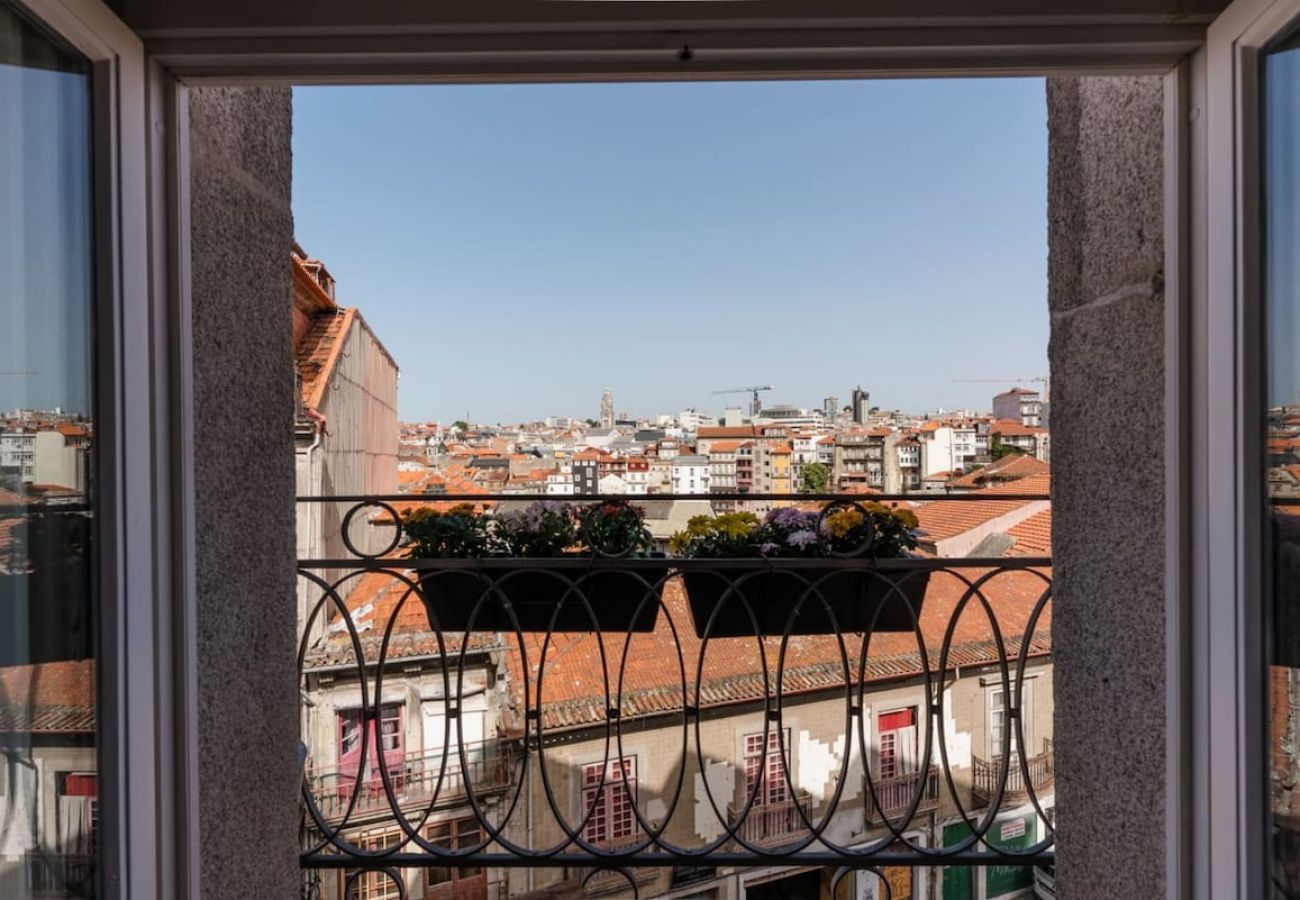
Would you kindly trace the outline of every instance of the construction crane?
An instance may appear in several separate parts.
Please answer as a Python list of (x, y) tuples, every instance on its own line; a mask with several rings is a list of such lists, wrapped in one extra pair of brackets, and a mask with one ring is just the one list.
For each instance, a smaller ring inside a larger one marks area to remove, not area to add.
[(1011, 384), (1031, 382), (1037, 382), (1043, 384), (1043, 399), (1047, 401), (1049, 392), (1050, 376), (1035, 376), (1037, 377), (1013, 378), (992, 378), (970, 379), (952, 379), (956, 383), (984, 383)]
[(774, 390), (770, 385), (764, 385), (762, 386), (747, 386), (730, 389), (720, 390), (712, 392), (716, 395), (721, 394), (750, 393), (752, 396), (750, 412), (751, 416), (756, 416), (760, 413), (762, 408), (759, 393)]

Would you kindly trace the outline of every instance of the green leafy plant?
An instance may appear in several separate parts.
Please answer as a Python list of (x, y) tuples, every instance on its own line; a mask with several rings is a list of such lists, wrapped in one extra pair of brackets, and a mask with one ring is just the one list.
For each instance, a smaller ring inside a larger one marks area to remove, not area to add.
[(823, 493), (827, 491), (830, 481), (830, 470), (825, 464), (818, 462), (804, 464), (801, 471), (801, 493)]
[(856, 506), (843, 506), (832, 510), (823, 517), (821, 531), (826, 549), (836, 554), (852, 554), (869, 545), (868, 553), (877, 558), (897, 558), (907, 556), (917, 545), (916, 531), (919, 523), (914, 513), (906, 508), (891, 508), (877, 502), (869, 502)]
[(640, 509), (623, 502), (609, 501), (587, 505), (578, 512), (579, 536), (585, 552), (605, 556), (641, 556), (649, 554), (653, 549), (653, 539), (644, 524), (644, 513)]
[(472, 504), (459, 504), (444, 512), (427, 509), (417, 509), (406, 514), (403, 519), (403, 531), (413, 550), (413, 555), (425, 558), (468, 558), (491, 555), (496, 543), (487, 518), (480, 514)]
[(677, 555), (688, 558), (802, 558), (862, 553), (877, 558), (905, 557), (917, 544), (915, 515), (908, 509), (891, 509), (878, 502), (837, 507), (825, 513), (789, 507), (772, 510), (761, 521), (751, 513), (727, 513), (712, 517), (704, 516), (692, 517), (685, 531), (673, 535), (669, 547)]
[(756, 533), (761, 525), (759, 518), (751, 512), (730, 512), (715, 516), (699, 515), (690, 518), (684, 531), (674, 534), (669, 541), (669, 549), (677, 555), (703, 558), (748, 557), (757, 555)]
[(1011, 455), (1025, 455), (1025, 451), (1017, 446), (1005, 444), (999, 435), (994, 435), (990, 441), (989, 455), (995, 461)]
[(493, 519), (493, 533), (499, 551), (507, 556), (524, 557), (558, 556), (574, 547), (577, 541), (577, 527), (575, 511), (570, 504), (554, 501), (535, 501), (524, 509), (500, 514)]

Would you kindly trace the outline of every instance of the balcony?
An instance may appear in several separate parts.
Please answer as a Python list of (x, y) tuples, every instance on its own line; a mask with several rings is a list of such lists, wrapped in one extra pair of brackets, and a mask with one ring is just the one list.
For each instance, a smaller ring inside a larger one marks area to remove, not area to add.
[(729, 826), (737, 838), (753, 847), (774, 847), (794, 842), (809, 833), (805, 820), (812, 821), (810, 796), (805, 792), (800, 792), (793, 797), (765, 803), (756, 802), (746, 811), (744, 802), (728, 806)]
[(93, 896), (96, 870), (94, 857), (88, 854), (73, 854), (29, 852), (23, 855), (21, 863), (5, 872), (5, 864), (0, 864), (0, 896), (15, 896), (40, 900), (62, 900), (69, 897)]
[(465, 744), (468, 770), (463, 769), (457, 746), (409, 754), (397, 765), (388, 768), (392, 794), (391, 800), (377, 766), (359, 776), (355, 769), (344, 771), (337, 766), (308, 769), (306, 776), (307, 788), (324, 820), (334, 823), (346, 817), (349, 824), (359, 824), (379, 816), (392, 817), (395, 803), (398, 810), (420, 809), (429, 805), (441, 806), (467, 802), (467, 782), (477, 797), (507, 790), (512, 782), (512, 751), (508, 744), (496, 740)]
[[(306, 611), (327, 621), (303, 640), (323, 642), (337, 684), (370, 682), (382, 671), (386, 691), (398, 692), (401, 678), (423, 678), (443, 667), (449, 683), (474, 683), (468, 665), (498, 667), (487, 685), (503, 743), (485, 745), (466, 780), (450, 753), (439, 794), (477, 837), (452, 851), (453, 866), (535, 869), (581, 893), (630, 895), (627, 885), (648, 882), (658, 869), (679, 866), (752, 867), (798, 856), (797, 866), (945, 865), (940, 835), (908, 836), (869, 848), (810, 835), (808, 827), (850, 814), (873, 826), (936, 810), (946, 773), (937, 729), (928, 766), (919, 773), (878, 781), (874, 802), (858, 792), (828, 793), (813, 806), (811, 786), (795, 781), (788, 799), (745, 807), (732, 793), (745, 770), (737, 735), (785, 732), (796, 775), (847, 784), (851, 765), (841, 751), (880, 688), (924, 715), (944, 716), (957, 700), (938, 688), (960, 667), (963, 704), (985, 704), (984, 685), (967, 674), (1010, 672), (1014, 696), (1035, 668), (1051, 666), (1051, 558), (1044, 556), (875, 558), (866, 553), (751, 559), (578, 556), (512, 559), (411, 557), (396, 511), (422, 502), (409, 494), (374, 498), (352, 498), (354, 527), (391, 533), (371, 555), (299, 561), (300, 573), (316, 590)], [(389, 770), (392, 799), (379, 778), (357, 780), (337, 771), (310, 770), (306, 784), (321, 816), (300, 859), (304, 868), (427, 868), (430, 850), (422, 835), (379, 820), (405, 814), (412, 823), (432, 801), (441, 753), (409, 758)], [(631, 793), (611, 792), (601, 815), (635, 805), (638, 839), (588, 847), (579, 837), (588, 826), (573, 789), (593, 766), (616, 766), (626, 758)], [(960, 864), (1033, 865), (1053, 862), (1050, 827), (1032, 847), (1010, 861), (1003, 851), (960, 849)], [(381, 854), (357, 852), (349, 837), (359, 820), (394, 837)], [(745, 500), (861, 504), (861, 496), (749, 494)], [(603, 504), (738, 499), (716, 494), (600, 499)], [(835, 580), (889, 585), (883, 593), (836, 598)], [(447, 495), (439, 503), (516, 501), (519, 495)], [(1029, 760), (1035, 786), (1049, 783), (1051, 766)], [(943, 498), (955, 508), (984, 499), (975, 493)], [(365, 721), (379, 722), (374, 697), (363, 699)], [(1011, 774), (1003, 802), (1015, 799), (1019, 773)], [(334, 585), (367, 582), (342, 599)], [(528, 592), (559, 590), (557, 597), (542, 602)], [(986, 764), (977, 761), (977, 779), (992, 780)], [(814, 718), (788, 718), (795, 703)], [(455, 585), (426, 596), (423, 584)]]
[[(940, 774), (938, 765), (932, 765), (926, 770), (873, 781), (875, 801), (871, 800), (871, 792), (867, 789), (865, 814), (867, 825), (882, 825), (887, 820), (898, 826), (903, 826), (915, 820), (916, 816), (936, 810), (939, 806), (939, 792)], [(904, 819), (915, 800), (917, 804), (911, 819)]]
[(1029, 801), (1031, 795), (1039, 800), (1054, 787), (1054, 766), (1052, 740), (1044, 739), (1042, 752), (1035, 756), (1022, 759), (1016, 754), (1011, 754), (1005, 785), (1000, 794), (998, 789), (1001, 782), (1001, 762), (989, 761), (979, 757), (972, 757), (972, 796), (978, 805), (989, 805), (1000, 798), (1002, 806), (1022, 804)]

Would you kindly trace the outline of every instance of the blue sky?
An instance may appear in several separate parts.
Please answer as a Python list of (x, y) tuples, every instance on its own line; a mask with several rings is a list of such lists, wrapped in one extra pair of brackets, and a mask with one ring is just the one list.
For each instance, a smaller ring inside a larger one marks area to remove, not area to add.
[(0, 133), (0, 291), (0, 412), (29, 408), (90, 414), (91, 307), (92, 303), (89, 80), (85, 74), (0, 64)]
[(955, 378), (1032, 377), (1046, 372), (1046, 109), (1042, 79), (295, 88), (294, 98), (294, 207), (297, 238), (337, 276), (339, 301), (358, 307), (401, 366), (399, 405), (402, 418), (510, 422), (552, 415), (597, 416), (602, 388), (613, 389), (617, 410), (646, 415), (695, 407), (712, 411), (747, 398), (714, 396), (712, 390), (759, 383), (775, 386), (765, 401), (817, 407), (828, 394), (846, 403), (855, 384), (870, 390), (873, 404), (919, 411), (943, 406), (985, 408), (1001, 385), (954, 383)]

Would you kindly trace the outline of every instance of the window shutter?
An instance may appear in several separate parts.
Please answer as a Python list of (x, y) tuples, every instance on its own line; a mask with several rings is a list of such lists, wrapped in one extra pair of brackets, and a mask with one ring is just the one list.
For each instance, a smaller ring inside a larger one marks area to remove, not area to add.
[(897, 750), (899, 761), (899, 774), (911, 774), (918, 771), (917, 727), (912, 725), (897, 730)]

